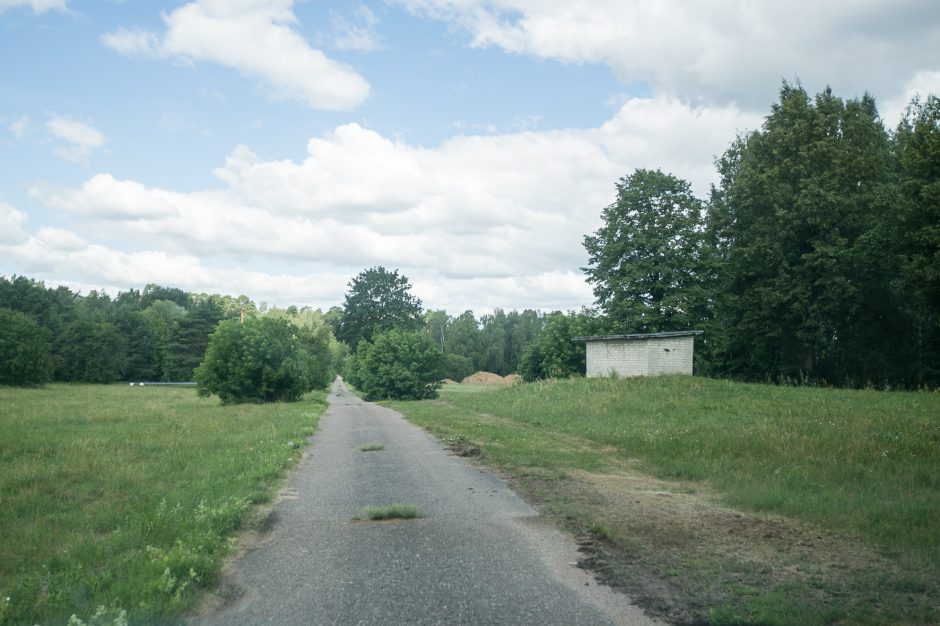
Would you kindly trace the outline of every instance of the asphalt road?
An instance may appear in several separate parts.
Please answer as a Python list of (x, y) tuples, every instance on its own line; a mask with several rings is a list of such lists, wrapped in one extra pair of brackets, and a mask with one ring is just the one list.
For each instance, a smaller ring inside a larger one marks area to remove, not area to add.
[[(590, 575), (575, 567), (578, 547), (564, 535), (548, 527), (531, 508), (494, 475), (469, 465), (392, 410), (359, 400), (338, 380), (330, 395), (330, 405), (299, 467), (291, 475), (272, 514), (273, 528), (234, 562), (224, 586), (238, 591), (226, 606), (193, 622), (200, 624), (586, 624), (653, 624), (623, 596), (596, 584)], [(380, 522), (356, 522), (351, 519), (366, 505), (383, 505), (395, 502), (415, 504), (422, 515), (421, 519)], [(385, 450), (361, 453), (358, 448), (367, 443), (384, 443)]]

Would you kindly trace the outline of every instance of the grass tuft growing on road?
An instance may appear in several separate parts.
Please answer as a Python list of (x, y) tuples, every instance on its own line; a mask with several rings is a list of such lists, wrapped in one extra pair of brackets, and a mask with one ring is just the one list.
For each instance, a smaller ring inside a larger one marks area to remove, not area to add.
[(363, 520), (377, 521), (395, 519), (412, 519), (420, 517), (417, 507), (409, 504), (394, 503), (386, 506), (370, 506), (364, 507), (360, 515), (352, 519)]
[[(782, 387), (678, 376), (653, 378), (553, 380), (477, 392), (453, 392), (445, 385), (438, 401), (389, 404), (440, 437), (470, 440), (482, 450), (482, 460), (520, 478), (537, 480), (539, 496), (551, 505), (571, 496), (560, 485), (582, 470), (600, 476), (626, 466), (639, 467), (661, 480), (681, 481), (684, 489), (701, 489), (719, 494), (725, 505), (759, 514), (782, 515), (857, 540), (908, 574), (858, 569), (833, 589), (826, 580), (812, 577), (771, 590), (733, 584), (722, 589), (730, 608), (711, 611), (713, 622), (753, 621), (777, 611), (777, 623), (796, 623), (809, 618), (848, 623), (926, 622), (939, 619), (940, 520), (940, 393)], [(719, 586), (723, 574), (690, 551), (672, 574), (679, 578), (695, 570)], [(566, 515), (618, 537), (618, 520), (595, 519), (570, 509)], [(661, 529), (649, 529), (651, 543), (663, 539)], [(767, 581), (784, 575), (779, 572), (762, 572)], [(634, 540), (629, 549), (646, 549), (641, 540)], [(775, 602), (777, 596), (793, 600)]]
[(359, 447), (359, 450), (363, 452), (378, 451), (384, 450), (385, 446), (381, 443), (368, 443)]
[(41, 389), (0, 388), (0, 586), (0, 598), (9, 598), (0, 609), (0, 624), (66, 623), (73, 614), (85, 621), (126, 611), (130, 623), (176, 621), (191, 605), (200, 590), (214, 585), (236, 529), (240, 527), (254, 504), (270, 501), (280, 477), (301, 455), (300, 445), (314, 430), (326, 406), (325, 393), (310, 393), (302, 403), (222, 406), (215, 400), (197, 397), (194, 389), (122, 386), (52, 385)]

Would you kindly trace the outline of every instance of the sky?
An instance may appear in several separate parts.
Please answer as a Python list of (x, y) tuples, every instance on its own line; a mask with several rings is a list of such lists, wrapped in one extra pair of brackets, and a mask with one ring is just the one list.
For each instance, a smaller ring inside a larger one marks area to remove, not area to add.
[(828, 86), (843, 99), (873, 94), (886, 125), (894, 128), (913, 95), (940, 94), (940, 4), (935, 0), (710, 0), (390, 0), (371, 2), (268, 0), (147, 1), (0, 0), (0, 276), (23, 275), (87, 293), (91, 288), (112, 293), (155, 283), (195, 292), (246, 295), (257, 302), (323, 308), (342, 304), (350, 279), (373, 265), (401, 270), (426, 308), (482, 314), (500, 309), (570, 310), (594, 304), (582, 267), (588, 262), (582, 238), (601, 227), (600, 212), (615, 200), (615, 182), (639, 168), (661, 169), (688, 181), (702, 199), (717, 180), (714, 163), (738, 134), (758, 129), (785, 81), (799, 81), (811, 95)]

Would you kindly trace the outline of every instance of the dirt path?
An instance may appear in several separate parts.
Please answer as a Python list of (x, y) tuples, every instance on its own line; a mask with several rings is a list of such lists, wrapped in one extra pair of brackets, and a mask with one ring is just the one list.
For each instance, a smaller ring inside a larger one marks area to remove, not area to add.
[[(227, 603), (213, 613), (193, 620), (197, 624), (645, 624), (653, 623), (623, 596), (595, 583), (592, 576), (573, 566), (579, 557), (575, 543), (548, 525), (499, 479), (452, 456), (426, 433), (404, 421), (396, 412), (358, 399), (338, 380), (330, 396), (330, 405), (300, 467), (293, 473), (273, 510), (271, 528), (235, 562), (221, 588), (229, 590)], [(422, 518), (389, 522), (355, 522), (351, 519), (366, 505), (385, 505), (395, 502), (417, 505)], [(384, 444), (382, 451), (362, 452), (359, 448), (368, 443)]]

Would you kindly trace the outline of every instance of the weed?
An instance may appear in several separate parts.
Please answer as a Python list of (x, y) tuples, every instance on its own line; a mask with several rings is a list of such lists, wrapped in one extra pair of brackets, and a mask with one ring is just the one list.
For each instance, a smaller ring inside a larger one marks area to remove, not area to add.
[(378, 451), (384, 450), (385, 446), (381, 443), (367, 443), (367, 444), (360, 446), (359, 450), (363, 452)]
[(394, 503), (386, 506), (368, 506), (363, 508), (359, 516), (352, 518), (355, 520), (367, 520), (376, 521), (394, 519), (411, 519), (420, 517), (417, 507), (409, 504)]

